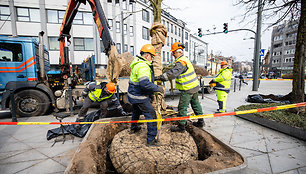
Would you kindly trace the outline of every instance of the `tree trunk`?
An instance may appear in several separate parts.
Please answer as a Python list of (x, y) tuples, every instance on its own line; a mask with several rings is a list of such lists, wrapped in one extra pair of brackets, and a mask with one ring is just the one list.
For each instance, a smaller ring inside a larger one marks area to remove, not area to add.
[(304, 80), (305, 76), (305, 69), (306, 39), (306, 3), (305, 1), (301, 1), (301, 15), (298, 28), (297, 40), (296, 45), (294, 62), (293, 75), (293, 80), (292, 84), (293, 88), (292, 89), (292, 98), (294, 103), (304, 102), (304, 92), (305, 84)]

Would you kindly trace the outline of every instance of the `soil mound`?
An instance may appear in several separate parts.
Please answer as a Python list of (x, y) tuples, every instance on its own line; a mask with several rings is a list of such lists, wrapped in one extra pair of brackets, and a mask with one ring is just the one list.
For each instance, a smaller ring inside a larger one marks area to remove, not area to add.
[(198, 155), (197, 148), (196, 144), (191, 135), (186, 131), (183, 133), (174, 133), (170, 131), (170, 125), (163, 125), (161, 134), (160, 138), (161, 146), (150, 147), (146, 146), (146, 137), (147, 132), (146, 128), (142, 128), (141, 131), (134, 134), (129, 134), (129, 131), (126, 129), (116, 135), (112, 141), (109, 153), (114, 167), (116, 168), (117, 172), (126, 174), (143, 173), (171, 173), (171, 171), (181, 164), (186, 163), (191, 160), (196, 160)]

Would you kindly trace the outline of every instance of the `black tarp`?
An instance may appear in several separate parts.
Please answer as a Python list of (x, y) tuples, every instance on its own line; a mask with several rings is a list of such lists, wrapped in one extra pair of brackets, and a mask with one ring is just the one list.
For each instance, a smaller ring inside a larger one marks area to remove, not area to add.
[(288, 100), (282, 100), (283, 95), (273, 95), (269, 94), (271, 95), (253, 94), (255, 95), (248, 95), (247, 99), (246, 100), (247, 102), (256, 103), (281, 103), (290, 104), (290, 101)]
[[(85, 136), (91, 125), (92, 124), (82, 124), (78, 125), (63, 125), (64, 130), (64, 134), (71, 134), (73, 135), (81, 138)], [(59, 126), (59, 128), (55, 128), (50, 130), (49, 129), (46, 136), (47, 138), (47, 140), (49, 140), (58, 136), (61, 136), (62, 134), (62, 130)], [(100, 110), (89, 113), (85, 117), (84, 122), (93, 122), (99, 118), (101, 112)]]

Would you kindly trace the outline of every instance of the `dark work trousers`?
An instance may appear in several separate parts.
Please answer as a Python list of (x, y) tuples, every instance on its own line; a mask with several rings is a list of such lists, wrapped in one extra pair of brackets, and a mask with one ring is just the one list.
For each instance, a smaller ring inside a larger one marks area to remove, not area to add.
[(87, 96), (84, 100), (83, 105), (80, 110), (78, 115), (78, 119), (84, 119), (85, 116), (89, 108), (95, 106), (100, 105), (101, 113), (100, 118), (102, 118), (106, 117), (107, 111), (107, 109), (108, 105), (106, 100), (104, 100), (101, 102), (93, 101)]
[[(140, 115), (144, 115), (146, 120), (156, 119), (156, 114), (151, 103), (149, 101), (145, 101), (147, 102), (134, 104), (133, 103), (132, 120), (139, 120)], [(147, 125), (147, 141), (148, 143), (154, 140), (157, 134), (157, 122), (148, 122)], [(137, 128), (137, 123), (132, 123), (131, 125), (131, 129), (134, 129), (136, 126)]]
[[(183, 117), (187, 116), (187, 110), (189, 106), (189, 102), (190, 103), (193, 110), (196, 116), (197, 115), (202, 115), (203, 113), (201, 105), (198, 98), (198, 92), (194, 93), (195, 94), (190, 94), (185, 91), (181, 91), (178, 108), (178, 117)], [(178, 124), (184, 125), (186, 124), (186, 120), (182, 120), (178, 122), (180, 123)], [(204, 121), (203, 118), (201, 118), (197, 120), (200, 121)]]

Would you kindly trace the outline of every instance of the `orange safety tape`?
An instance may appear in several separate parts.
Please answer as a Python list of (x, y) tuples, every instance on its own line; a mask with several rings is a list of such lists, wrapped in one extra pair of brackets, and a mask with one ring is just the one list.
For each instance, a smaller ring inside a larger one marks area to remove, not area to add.
[(287, 105), (278, 106), (266, 108), (263, 108), (248, 110), (233, 112), (219, 113), (213, 114), (197, 115), (193, 116), (177, 117), (161, 119), (144, 120), (124, 121), (112, 121), (92, 122), (0, 122), (0, 125), (53, 125), (51, 124), (57, 125), (61, 124), (65, 125), (72, 124), (98, 124), (119, 123), (145, 123), (150, 122), (167, 121), (171, 121), (184, 120), (193, 119), (206, 118), (217, 117), (235, 115), (240, 115), (250, 113), (262, 112), (269, 111), (286, 109), (306, 106), (306, 102), (302, 102), (302, 103), (291, 104)]

